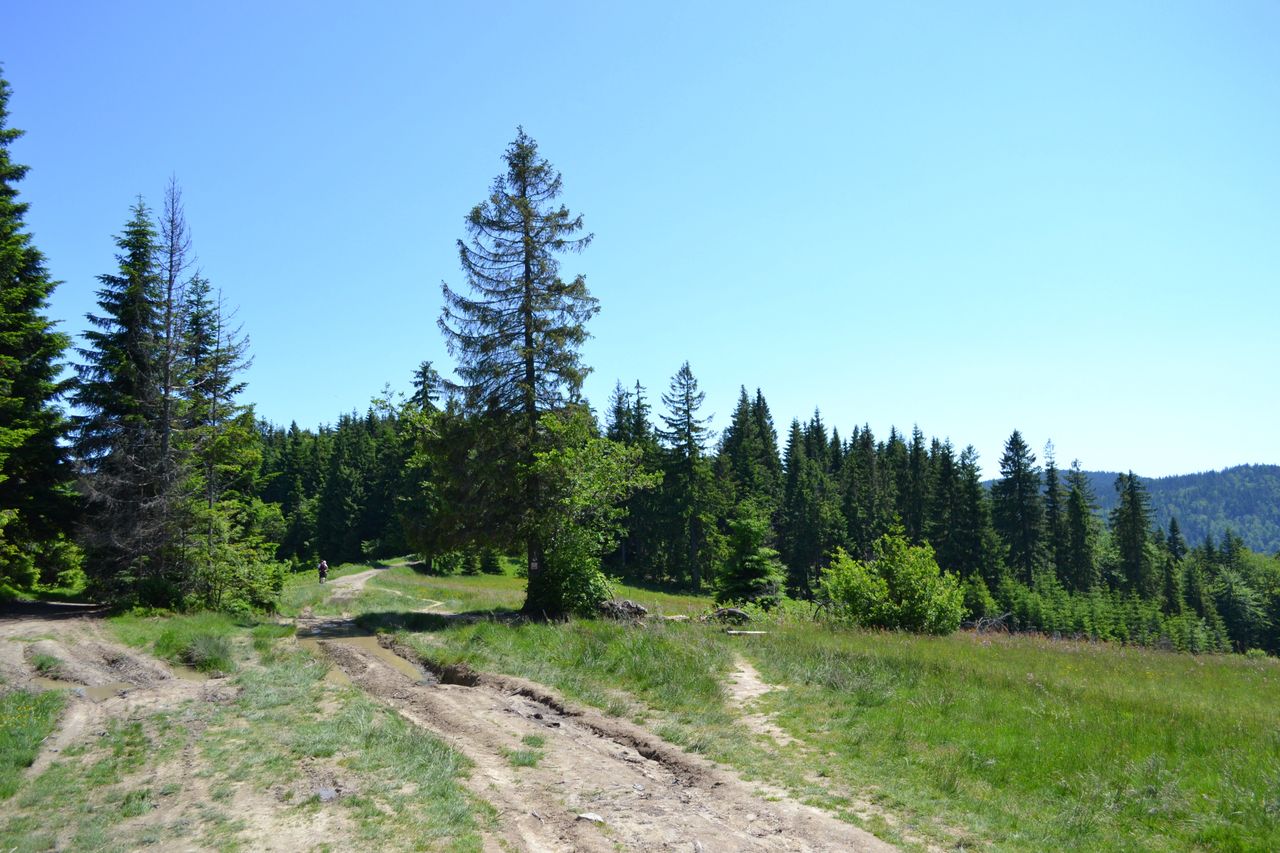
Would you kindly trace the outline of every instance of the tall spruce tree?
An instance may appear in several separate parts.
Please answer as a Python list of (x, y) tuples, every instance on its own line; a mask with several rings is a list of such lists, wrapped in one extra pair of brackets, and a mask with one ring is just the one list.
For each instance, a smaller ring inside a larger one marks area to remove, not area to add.
[(978, 453), (971, 444), (960, 454), (954, 508), (951, 515), (952, 529), (948, 537), (951, 564), (945, 567), (966, 578), (978, 576), (993, 590), (1002, 578), (1003, 564), (999, 539), (993, 528), (989, 496), (982, 484)]
[(934, 438), (930, 453), (931, 480), (928, 491), (928, 502), (925, 515), (925, 531), (928, 543), (933, 547), (940, 567), (952, 571), (959, 571), (955, 566), (960, 556), (952, 540), (956, 515), (960, 508), (960, 481), (954, 449), (950, 441), (941, 442)]
[(917, 425), (913, 427), (908, 453), (901, 508), (903, 526), (908, 539), (912, 545), (920, 545), (924, 542), (926, 522), (926, 510), (929, 500), (928, 454), (924, 434)]
[(1040, 566), (1043, 559), (1043, 536), (1044, 512), (1041, 490), (1040, 469), (1035, 464), (1036, 458), (1018, 431), (1014, 430), (1006, 443), (1000, 463), (1001, 479), (992, 485), (993, 517), (995, 528), (1008, 549), (1008, 565), (1016, 574), (1017, 579), (1027, 584), (1031, 583), (1034, 570)]
[(820, 568), (831, 551), (840, 543), (846, 528), (846, 522), (840, 510), (840, 496), (827, 469), (830, 459), (830, 447), (819, 415), (817, 411), (806, 427), (802, 428), (798, 421), (793, 421), (789, 434), (784, 461), (785, 482), (779, 527), (779, 542), (788, 574), (788, 585), (794, 595), (807, 597), (812, 594)]
[(11, 161), (9, 147), (23, 132), (8, 126), (9, 84), (0, 77), (0, 587), (30, 588), (40, 577), (42, 567), (51, 575), (66, 561), (58, 558), (59, 544), (74, 511), (70, 468), (62, 441), (68, 426), (55, 402), (66, 388), (58, 379), (60, 358), (69, 342), (46, 316), (48, 300), (57, 283), (50, 279), (42, 253), (33, 244), (23, 222), (29, 205), (19, 201), (16, 185), (24, 178), (28, 168)]
[(1045, 448), (1044, 489), (1044, 511), (1045, 553), (1059, 580), (1063, 579), (1067, 548), (1067, 535), (1066, 530), (1067, 514), (1065, 508), (1066, 497), (1057, 465), (1052, 441), (1048, 441)]
[(1099, 527), (1096, 499), (1088, 480), (1076, 460), (1067, 474), (1066, 538), (1066, 550), (1063, 563), (1059, 565), (1059, 577), (1066, 589), (1078, 592), (1085, 592), (1093, 588), (1100, 580), (1096, 549)]
[(288, 536), (282, 508), (264, 503), (257, 495), (257, 477), (263, 466), (263, 444), (251, 407), (238, 401), (246, 386), (241, 374), (249, 366), (248, 341), (219, 294), (213, 295), (208, 281), (199, 275), (186, 282), (177, 373), (181, 376), (180, 397), (173, 406), (181, 412), (181, 430), (175, 437), (181, 454), (175, 463), (185, 472), (187, 497), (181, 512), (187, 566), (181, 577), (187, 602), (215, 609), (268, 606), (281, 587), (283, 567), (275, 562), (277, 544)]
[(103, 313), (88, 315), (92, 327), (85, 334), (74, 397), (77, 408), (75, 446), (86, 503), (81, 528), (90, 579), (97, 593), (114, 598), (140, 592), (147, 599), (166, 599), (173, 593), (166, 575), (165, 494), (158, 472), (160, 455), (161, 369), (161, 278), (157, 262), (157, 237), (148, 207), (139, 198), (122, 233), (116, 239), (118, 272), (99, 275), (98, 305)]
[(1118, 475), (1115, 485), (1119, 500), (1111, 515), (1112, 534), (1119, 556), (1120, 580), (1125, 589), (1146, 597), (1159, 595), (1159, 579), (1150, 542), (1152, 517), (1149, 498), (1145, 485), (1131, 472)]
[(566, 283), (559, 275), (559, 254), (584, 250), (592, 235), (582, 235), (583, 219), (556, 202), (562, 191), (561, 176), (538, 151), (537, 143), (520, 128), (504, 154), (505, 172), (495, 179), (488, 198), (473, 208), (466, 220), (469, 240), (458, 240), (459, 257), (472, 294), (464, 295), (443, 284), (445, 304), (439, 324), (451, 353), (457, 358), (466, 410), (500, 424), (506, 439), (502, 450), (513, 462), (506, 471), (514, 488), (488, 497), (501, 503), (515, 537), (523, 540), (528, 560), (526, 612), (553, 615), (563, 612), (545, 567), (539, 515), (546, 509), (533, 461), (543, 445), (539, 424), (542, 416), (578, 399), (587, 368), (577, 352), (587, 337), (585, 323), (599, 310), (581, 275)]
[(1166, 538), (1168, 550), (1175, 562), (1181, 562), (1186, 556), (1189, 549), (1176, 517), (1171, 517)]
[(758, 387), (752, 405), (752, 414), (756, 423), (756, 432), (760, 436), (763, 447), (762, 465), (767, 479), (767, 487), (775, 505), (780, 498), (782, 478), (782, 466), (778, 443), (779, 436), (769, 407), (761, 391)]
[(869, 424), (856, 429), (851, 437), (841, 471), (842, 483), (841, 508), (846, 524), (844, 539), (848, 550), (856, 559), (871, 560), (874, 544), (891, 529), (895, 521), (892, 490), (884, 488), (887, 480), (881, 455)]
[(745, 387), (741, 387), (739, 399), (730, 422), (722, 437), (720, 452), (727, 475), (732, 482), (735, 502), (752, 501), (759, 507), (771, 513), (777, 508), (779, 497), (779, 480), (777, 439), (763, 395), (758, 389), (754, 403), (747, 393)]
[(668, 461), (663, 482), (669, 512), (667, 542), (668, 570), (676, 580), (687, 582), (696, 590), (714, 567), (714, 549), (708, 548), (716, 537), (713, 487), (710, 463), (705, 451), (710, 438), (709, 417), (698, 416), (705, 397), (699, 388), (687, 360), (672, 379), (669, 392), (661, 397), (668, 412), (661, 417), (666, 428), (659, 433), (668, 449)]
[(181, 390), (186, 378), (182, 375), (181, 354), (184, 342), (186, 274), (192, 263), (191, 241), (186, 222), (181, 190), (175, 178), (171, 178), (166, 190), (163, 210), (159, 218), (157, 250), (161, 288), (159, 293), (161, 318), (158, 344), (161, 400), (158, 427), (160, 438), (160, 475), (164, 481), (171, 482), (181, 476), (174, 433), (178, 420)]
[[(661, 571), (662, 532), (664, 525), (664, 491), (643, 488), (631, 494), (627, 501), (617, 551), (608, 558), (609, 565), (625, 576), (645, 580), (659, 580)], [(637, 381), (632, 390), (625, 390), (618, 382), (611, 403), (606, 432), (607, 438), (639, 450), (640, 470), (648, 477), (661, 478), (667, 461), (649, 417), (650, 407), (645, 395), (646, 389)]]

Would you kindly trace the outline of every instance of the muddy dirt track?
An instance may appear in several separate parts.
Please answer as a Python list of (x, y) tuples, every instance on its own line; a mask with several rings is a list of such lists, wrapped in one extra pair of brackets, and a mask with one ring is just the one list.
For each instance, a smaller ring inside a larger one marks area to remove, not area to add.
[[(511, 677), (482, 674), (460, 679), (470, 684), (441, 683), (437, 675), (418, 668), (413, 651), (366, 635), (345, 619), (315, 619), (304, 613), (297, 621), (298, 640), (327, 656), (344, 678), (415, 725), (438, 736), (473, 761), (468, 787), (498, 811), (497, 828), (484, 839), (487, 850), (570, 851), (638, 850), (723, 851), (876, 851), (893, 849), (875, 837), (821, 811), (790, 800), (780, 791), (762, 789), (699, 757), (687, 754), (640, 727), (589, 709), (572, 706), (546, 687)], [(70, 745), (91, 735), (112, 716), (177, 707), (188, 701), (218, 701), (233, 687), (224, 680), (188, 680), (170, 666), (109, 640), (95, 611), (42, 606), (0, 614), (0, 673), (9, 685), (40, 687), (31, 659), (40, 650), (67, 663), (59, 678), (78, 684), (56, 733), (47, 741), (31, 773), (38, 772)], [(322, 842), (345, 845), (341, 822), (303, 830), (285, 816), (286, 806), (264, 795), (261, 802), (237, 803), (242, 814), (256, 815), (247, 837), (254, 849), (305, 849)], [(333, 600), (356, 595), (375, 570), (333, 581)], [(534, 743), (542, 756), (534, 766), (514, 766), (512, 754)], [(184, 771), (197, 778), (198, 766)]]

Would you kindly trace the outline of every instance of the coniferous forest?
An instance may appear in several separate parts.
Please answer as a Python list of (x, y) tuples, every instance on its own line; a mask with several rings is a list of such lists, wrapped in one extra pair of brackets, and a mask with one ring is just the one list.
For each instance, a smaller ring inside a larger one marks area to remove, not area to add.
[[(538, 619), (590, 613), (611, 595), (609, 579), (713, 592), (719, 602), (760, 608), (793, 607), (867, 626), (946, 632), (965, 622), (1195, 651), (1280, 651), (1280, 556), (1252, 551), (1232, 529), (1188, 537), (1176, 513), (1158, 519), (1145, 481), (1127, 471), (1103, 485), (1040, 441), (1011, 430), (993, 483), (985, 484), (976, 451), (912, 428), (876, 435), (867, 424), (827, 424), (820, 411), (780, 422), (747, 376), (728, 424), (717, 431), (705, 411), (695, 367), (673, 353), (670, 386), (653, 390), (622, 376), (609, 400), (593, 405), (582, 396), (583, 379), (593, 368), (580, 355), (599, 304), (570, 262), (592, 242), (584, 217), (563, 204), (561, 176), (522, 128), (503, 152), (500, 175), (461, 223), (460, 275), (444, 286), (439, 328), (455, 364), (403, 366), (414, 390), (405, 399), (389, 393), (317, 430), (258, 420), (244, 378), (253, 352), (218, 284), (196, 272), (181, 188), (174, 180), (157, 204), (121, 198), (115, 258), (103, 257), (90, 329), (77, 342), (55, 329), (46, 314), (54, 283), (26, 225), (18, 187), (26, 169), (9, 158), (8, 86), (0, 84), (0, 593), (85, 587), (90, 598), (126, 607), (269, 610), (288, 572), (311, 571), (321, 557), (334, 564), (415, 552), (428, 573), (494, 573), (514, 559), (528, 578), (525, 614)], [(1200, 530), (1222, 514), (1186, 500)]]

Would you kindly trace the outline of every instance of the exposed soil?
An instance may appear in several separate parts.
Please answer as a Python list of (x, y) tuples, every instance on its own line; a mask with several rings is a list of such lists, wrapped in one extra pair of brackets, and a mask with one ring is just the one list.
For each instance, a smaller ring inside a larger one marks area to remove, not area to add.
[(744, 724), (753, 731), (770, 738), (781, 747), (796, 742), (792, 737), (775, 724), (768, 715), (752, 710), (755, 700), (774, 690), (786, 688), (765, 683), (757, 671), (744, 658), (738, 657), (735, 661), (735, 671), (730, 674), (727, 685), (731, 700), (735, 706), (748, 711), (742, 717)]
[[(428, 673), (416, 678), (364, 645), (335, 637), (319, 644), (355, 685), (397, 709), (406, 719), (436, 733), (476, 763), (470, 782), (474, 791), (499, 809), (502, 840), (519, 849), (537, 851), (585, 850), (773, 850), (788, 851), (889, 850), (887, 844), (816, 809), (784, 799), (766, 802), (732, 774), (670, 745), (641, 728), (589, 709), (575, 708), (546, 687), (511, 677), (476, 673), (473, 686), (440, 683)], [(537, 766), (513, 766), (512, 752), (530, 749), (526, 738), (541, 738)], [(417, 659), (411, 650), (392, 647), (404, 657)]]
[[(143, 720), (160, 712), (176, 713), (185, 726), (183, 747), (177, 755), (150, 768), (139, 784), (172, 792), (158, 799), (156, 808), (128, 822), (130, 830), (146, 826), (165, 827), (190, 820), (214, 800), (199, 748), (202, 728), (197, 715), (188, 712), (193, 703), (225, 703), (235, 698), (236, 688), (225, 679), (211, 679), (182, 667), (175, 667), (117, 643), (106, 635), (99, 610), (75, 605), (7, 606), (0, 613), (0, 673), (7, 686), (30, 689), (67, 689), (68, 701), (58, 725), (27, 772), (28, 778), (41, 774), (71, 746), (93, 750), (111, 721)], [(353, 850), (357, 845), (351, 824), (340, 811), (325, 811), (304, 817), (285, 808), (279, 791), (259, 791), (248, 785), (237, 786), (220, 808), (243, 824), (241, 839), (249, 849), (272, 851), (305, 850), (346, 838)], [(38, 654), (48, 654), (59, 660), (56, 678), (44, 677), (30, 662)], [(203, 849), (188, 838), (164, 845), (165, 849)], [(58, 849), (70, 849), (69, 829), (59, 839)], [(310, 797), (313, 790), (296, 792)]]
[[(305, 612), (297, 621), (299, 641), (331, 658), (336, 675), (390, 706), (414, 724), (439, 736), (475, 763), (467, 785), (498, 810), (498, 827), (486, 841), (485, 848), (537, 851), (673, 850), (694, 851), (877, 851), (893, 849), (887, 843), (820, 810), (797, 803), (779, 791), (745, 783), (730, 772), (675, 747), (642, 728), (591, 709), (575, 707), (546, 687), (516, 678), (464, 671), (430, 672), (419, 667), (415, 653), (359, 631), (350, 619), (318, 619)], [(11, 686), (43, 686), (30, 659), (44, 653), (60, 661), (59, 678), (80, 688), (30, 773), (39, 773), (68, 746), (93, 740), (109, 719), (179, 709), (187, 702), (226, 702), (236, 694), (227, 681), (192, 681), (176, 676), (172, 667), (108, 640), (96, 613), (51, 610), (0, 616), (0, 672)], [(343, 794), (345, 782), (337, 768), (319, 762), (284, 790), (238, 787), (224, 807), (246, 826), (240, 838), (252, 849), (295, 850), (322, 844), (359, 847), (341, 810), (323, 809), (303, 819), (287, 805), (298, 795)], [(213, 796), (201, 770), (198, 727), (191, 727), (182, 754), (163, 764), (149, 784), (180, 788), (161, 807), (135, 820), (165, 825)], [(745, 706), (769, 689), (744, 660), (729, 686)], [(379, 570), (375, 569), (332, 581), (334, 599), (353, 598)], [(766, 718), (755, 713), (753, 726), (782, 743), (787, 736)], [(103, 687), (109, 695), (88, 692)]]

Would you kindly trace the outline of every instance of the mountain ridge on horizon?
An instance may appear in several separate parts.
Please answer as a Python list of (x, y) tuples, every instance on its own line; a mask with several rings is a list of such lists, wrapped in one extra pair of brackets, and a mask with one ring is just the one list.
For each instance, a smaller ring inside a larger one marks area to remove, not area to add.
[[(1280, 553), (1280, 465), (1247, 463), (1212, 471), (1152, 477), (1136, 474), (1149, 492), (1154, 522), (1166, 530), (1171, 518), (1177, 518), (1182, 534), (1191, 546), (1199, 546), (1210, 534), (1217, 541), (1229, 530), (1239, 536), (1250, 549), (1267, 554)], [(1084, 470), (1101, 512), (1105, 517), (1116, 506), (1118, 499), (1114, 486), (1117, 478), (1122, 472)]]

